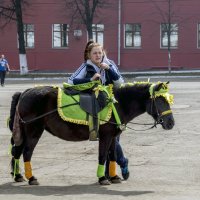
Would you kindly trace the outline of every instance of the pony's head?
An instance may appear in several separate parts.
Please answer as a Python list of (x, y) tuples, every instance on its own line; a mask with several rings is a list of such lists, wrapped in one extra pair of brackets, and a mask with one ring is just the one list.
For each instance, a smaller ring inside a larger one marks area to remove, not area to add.
[(161, 124), (163, 128), (167, 130), (172, 129), (175, 123), (174, 120), (171, 108), (170, 107), (173, 103), (173, 95), (169, 94), (169, 88), (168, 86), (169, 82), (165, 83), (159, 82), (156, 84), (152, 84), (149, 89), (150, 97), (150, 98), (148, 101), (146, 109), (147, 109), (147, 113), (151, 115), (155, 120), (155, 124)]

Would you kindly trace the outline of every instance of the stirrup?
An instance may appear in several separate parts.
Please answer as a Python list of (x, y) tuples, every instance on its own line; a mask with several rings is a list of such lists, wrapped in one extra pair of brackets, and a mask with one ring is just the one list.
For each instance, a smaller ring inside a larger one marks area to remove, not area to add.
[(98, 139), (99, 141), (98, 134), (95, 130), (91, 130), (93, 131), (90, 131), (89, 138), (90, 141), (98, 141)]

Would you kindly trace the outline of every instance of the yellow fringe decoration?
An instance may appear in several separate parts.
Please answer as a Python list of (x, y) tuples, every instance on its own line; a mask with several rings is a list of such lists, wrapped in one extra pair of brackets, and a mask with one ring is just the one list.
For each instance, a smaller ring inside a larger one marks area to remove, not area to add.
[(109, 176), (112, 177), (113, 177), (117, 175), (116, 172), (116, 162), (114, 161), (110, 161), (109, 168)]
[[(101, 116), (100, 119), (100, 125), (107, 123), (104, 121), (109, 121), (110, 117), (111, 119), (112, 111), (112, 103), (114, 102), (115, 103), (114, 99), (113, 90), (113, 85), (105, 86), (107, 87), (103, 86), (100, 85), (94, 88), (94, 90), (95, 94), (98, 95), (99, 91), (105, 91), (108, 95), (109, 99), (113, 99), (112, 100), (113, 102), (111, 102), (108, 104), (108, 109), (107, 114), (106, 118), (101, 120)], [(62, 105), (62, 100), (61, 102), (62, 94), (62, 89), (60, 88), (58, 88), (58, 95), (57, 99), (58, 111), (60, 117), (65, 121), (82, 125), (89, 125), (89, 122), (87, 120), (73, 119), (65, 116), (62, 108), (60, 108)], [(101, 113), (103, 111), (102, 109)], [(99, 114), (98, 114), (99, 116), (101, 115)], [(107, 108), (103, 108), (106, 109), (107, 109)]]
[[(149, 91), (151, 98), (155, 98), (161, 96), (165, 98), (167, 102), (171, 105), (174, 103), (174, 99), (173, 95), (169, 94), (169, 88), (168, 84), (164, 83), (162, 83), (162, 84), (162, 88), (158, 91), (155, 91), (154, 95), (153, 92), (153, 91), (155, 84), (152, 84), (149, 89)], [(159, 84), (161, 83), (161, 82), (156, 83)]]
[(31, 163), (29, 162), (24, 162), (25, 176), (28, 180), (29, 179), (33, 176), (32, 174), (32, 170)]
[(61, 101), (62, 95), (62, 89), (60, 88), (58, 88), (58, 99), (57, 97), (58, 110), (59, 116), (65, 121), (67, 121), (73, 123), (84, 125), (88, 125), (88, 121), (84, 120), (80, 120), (76, 119), (77, 120), (70, 118), (66, 118), (63, 112), (62, 108), (60, 108), (62, 105)]

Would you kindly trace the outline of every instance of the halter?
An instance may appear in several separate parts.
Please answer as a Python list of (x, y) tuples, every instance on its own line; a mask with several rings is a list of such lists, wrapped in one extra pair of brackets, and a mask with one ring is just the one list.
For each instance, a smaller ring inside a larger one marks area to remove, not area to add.
[[(139, 130), (134, 129), (131, 127), (127, 126), (127, 124), (121, 124), (114, 122), (104, 120), (100, 119), (101, 120), (110, 124), (118, 125), (122, 131), (126, 130), (126, 128), (127, 128), (134, 131), (146, 131), (151, 129), (155, 127), (156, 129), (158, 124), (162, 124), (164, 122), (162, 118), (163, 116), (167, 115), (172, 114), (172, 110), (171, 109), (164, 111), (160, 113), (159, 114), (158, 109), (156, 103), (156, 96), (154, 91), (153, 94), (151, 96), (152, 99), (151, 104), (151, 116), (153, 112), (153, 104), (155, 105), (156, 113), (157, 115), (155, 120), (154, 123), (148, 123), (150, 124), (142, 123), (128, 122), (129, 124), (146, 125), (151, 125), (151, 127), (145, 129)], [(171, 104), (172, 102), (173, 101), (168, 102)], [(162, 96), (161, 94), (160, 96)]]
[(162, 118), (162, 117), (167, 115), (172, 114), (172, 110), (171, 109), (164, 111), (160, 113), (159, 114), (158, 109), (156, 103), (156, 97), (161, 96), (162, 96), (167, 100), (169, 104), (173, 102), (173, 96), (170, 100), (166, 98), (166, 96), (167, 92), (168, 88), (166, 83), (165, 88), (162, 88), (167, 91), (163, 94), (157, 94), (156, 96), (156, 92), (154, 87), (156, 86), (152, 85), (152, 89), (149, 90), (151, 90), (150, 95), (151, 99), (152, 97), (151, 108), (151, 116), (153, 112), (153, 105), (155, 105), (156, 113), (157, 115), (154, 123), (154, 127), (156, 127), (156, 125), (161, 124), (164, 122)]
[(154, 126), (152, 127), (156, 127), (158, 124), (162, 124), (164, 121), (162, 117), (167, 115), (172, 114), (172, 110), (171, 109), (164, 111), (160, 113), (158, 111), (157, 105), (155, 99), (156, 101), (155, 95), (152, 99), (151, 108), (151, 116), (153, 112), (153, 105), (155, 105), (156, 113), (157, 117), (156, 115), (156, 118), (154, 122)]

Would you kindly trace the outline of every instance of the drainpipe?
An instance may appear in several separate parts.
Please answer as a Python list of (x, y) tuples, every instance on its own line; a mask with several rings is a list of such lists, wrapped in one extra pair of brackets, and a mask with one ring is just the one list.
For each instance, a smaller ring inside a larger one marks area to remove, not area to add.
[(119, 0), (118, 3), (118, 66), (120, 66), (121, 60), (120, 56), (121, 52), (120, 53), (121, 45), (121, 0)]

